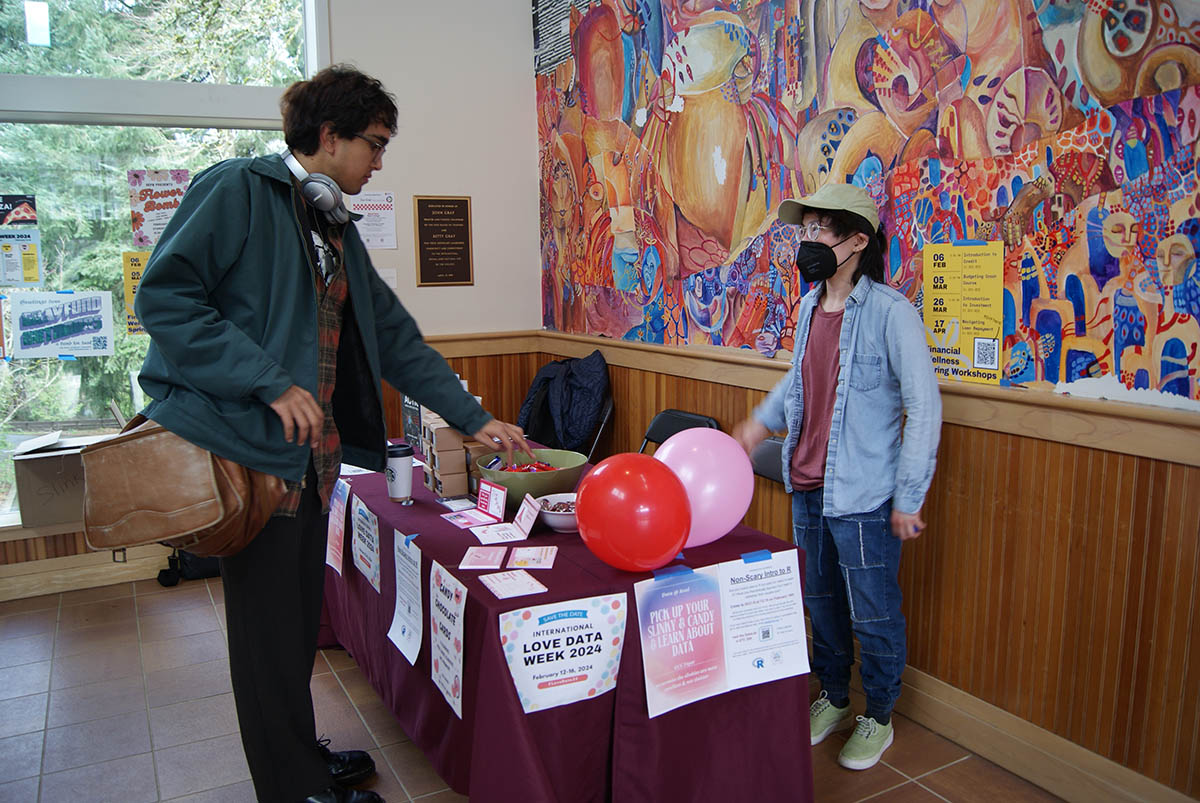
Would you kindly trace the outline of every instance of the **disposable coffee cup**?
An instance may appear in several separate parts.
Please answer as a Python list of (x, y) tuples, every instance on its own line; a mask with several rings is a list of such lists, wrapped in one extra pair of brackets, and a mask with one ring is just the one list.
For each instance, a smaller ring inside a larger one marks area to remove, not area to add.
[(406, 443), (389, 444), (387, 448), (387, 460), (385, 472), (387, 483), (388, 496), (391, 501), (407, 505), (412, 503), (413, 448)]

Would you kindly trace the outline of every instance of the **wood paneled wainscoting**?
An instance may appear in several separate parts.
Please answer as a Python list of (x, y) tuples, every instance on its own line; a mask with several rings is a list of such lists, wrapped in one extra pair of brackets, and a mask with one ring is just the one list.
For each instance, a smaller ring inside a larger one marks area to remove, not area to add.
[[(1068, 800), (1171, 800), (1200, 795), (1200, 497), (1200, 415), (1012, 389), (943, 386), (944, 422), (938, 467), (925, 509), (927, 534), (906, 546), (900, 575), (909, 635), (909, 665), (898, 710)], [(674, 407), (714, 416), (728, 432), (784, 373), (785, 362), (722, 349), (674, 349), (545, 332), (429, 338), (497, 416), (514, 421), (529, 384), (540, 365), (565, 356), (584, 356), (599, 347), (610, 364), (615, 416), (597, 457), (637, 449), (650, 418), (661, 408)], [(779, 485), (760, 479), (746, 523), (787, 540), (791, 530), (789, 501)], [(399, 431), (399, 401), (389, 392), (389, 427)]]

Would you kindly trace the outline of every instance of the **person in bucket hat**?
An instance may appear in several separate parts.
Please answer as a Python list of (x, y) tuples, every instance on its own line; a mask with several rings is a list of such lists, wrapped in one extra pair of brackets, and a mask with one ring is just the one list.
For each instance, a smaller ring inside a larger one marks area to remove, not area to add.
[[(781, 202), (778, 219), (800, 229), (795, 268), (810, 288), (798, 308), (792, 368), (733, 434), (749, 453), (770, 431), (786, 432), (782, 453), (784, 485), (793, 498), (794, 541), (806, 550), (805, 600), (813, 626), (812, 668), (823, 688), (810, 710), (811, 741), (814, 746), (835, 731), (854, 728), (837, 760), (848, 769), (866, 769), (877, 763), (894, 738), (891, 717), (906, 660), (906, 636), (897, 576), (902, 542), (919, 536), (924, 528), (921, 509), (934, 472), (941, 420), (940, 399), (921, 317), (907, 298), (886, 284), (886, 242), (875, 203), (863, 189), (850, 184), (827, 184), (806, 197)], [(855, 636), (861, 644), (860, 672), (866, 699), (865, 713), (855, 718), (848, 697)]]

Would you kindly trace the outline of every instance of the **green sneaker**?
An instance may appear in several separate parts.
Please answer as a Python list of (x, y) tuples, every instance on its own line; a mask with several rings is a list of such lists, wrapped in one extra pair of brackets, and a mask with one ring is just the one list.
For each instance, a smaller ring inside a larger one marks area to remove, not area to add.
[(892, 722), (885, 725), (878, 724), (874, 718), (858, 716), (855, 729), (838, 756), (838, 762), (844, 767), (855, 770), (865, 770), (875, 765), (880, 759), (883, 753), (893, 742), (894, 733)]
[(819, 696), (810, 706), (810, 722), (811, 744), (815, 745), (821, 742), (832, 732), (849, 728), (853, 723), (853, 715), (849, 704), (842, 708), (835, 707), (829, 700), (826, 692), (822, 691)]

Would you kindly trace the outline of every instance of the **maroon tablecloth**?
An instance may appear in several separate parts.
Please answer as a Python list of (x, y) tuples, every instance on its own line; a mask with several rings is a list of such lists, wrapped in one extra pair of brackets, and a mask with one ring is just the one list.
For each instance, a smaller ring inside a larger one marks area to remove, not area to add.
[[(559, 546), (553, 569), (530, 572), (550, 590), (538, 595), (499, 600), (477, 579), (482, 572), (457, 569), (466, 548), (479, 543), (473, 535), (439, 518), (446, 510), (421, 486), (418, 468), (414, 478), (415, 504), (408, 507), (389, 502), (381, 473), (349, 477), (353, 492), (379, 517), (382, 589), (379, 594), (353, 565), (348, 529), (342, 576), (326, 567), (326, 607), (334, 636), (352, 655), (414, 743), (423, 750), (446, 783), (476, 803), (497, 801), (582, 803), (588, 801), (812, 800), (812, 780), (808, 720), (808, 676), (804, 675), (742, 689), (679, 708), (652, 719), (648, 717), (633, 584), (650, 576), (616, 570), (593, 557), (576, 534), (556, 534), (537, 523), (528, 544)], [(580, 702), (525, 714), (517, 697), (499, 639), (499, 615), (509, 610), (621, 591), (628, 593), (626, 635), (616, 690)], [(464, 650), (462, 720), (453, 712), (431, 680), (428, 626), (415, 665), (411, 665), (387, 638), (395, 604), (394, 531), (413, 534), (422, 553), (422, 588), (427, 590), (431, 561), (436, 560), (469, 589), (463, 624)], [(741, 527), (713, 544), (687, 550), (684, 563), (692, 567), (711, 565), (756, 550), (782, 551), (795, 547), (755, 530)]]

